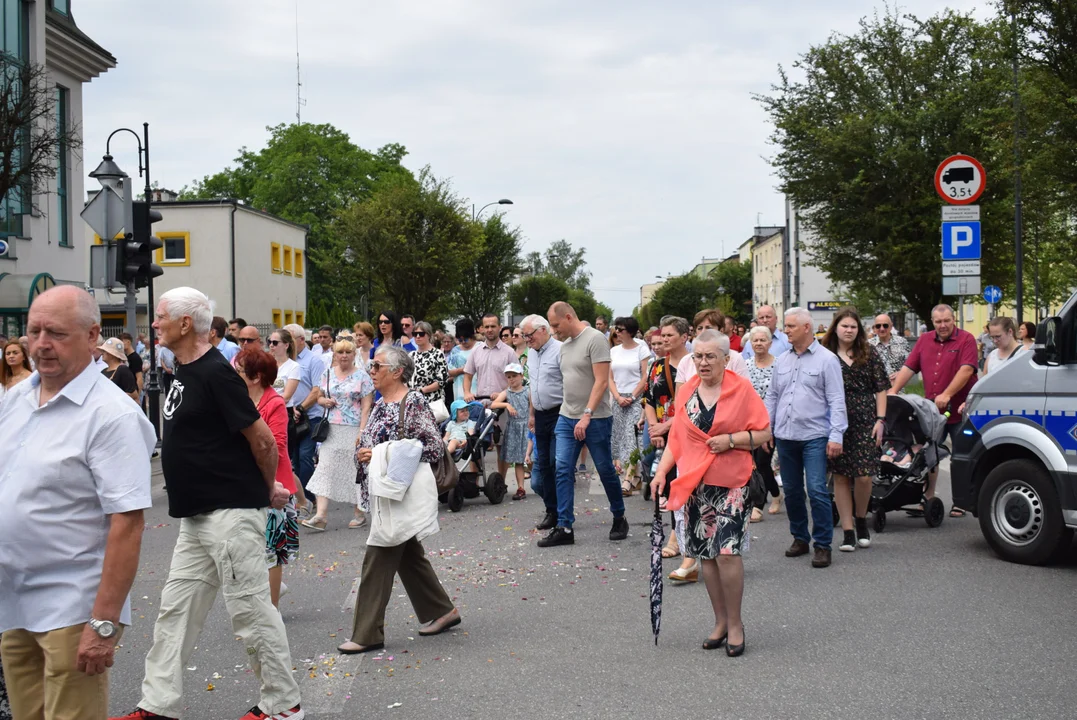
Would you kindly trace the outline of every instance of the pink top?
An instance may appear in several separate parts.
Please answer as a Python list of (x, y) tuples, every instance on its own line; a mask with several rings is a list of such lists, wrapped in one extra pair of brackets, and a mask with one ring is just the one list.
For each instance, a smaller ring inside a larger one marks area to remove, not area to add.
[[(697, 370), (691, 352), (680, 361), (677, 367), (676, 384), (686, 384), (688, 381), (697, 376)], [(726, 369), (733, 372), (738, 375), (747, 379), (749, 375), (747, 364), (743, 357), (739, 354), (731, 351), (728, 356)]]
[(486, 343), (476, 344), (473, 350), (468, 357), (464, 369), (464, 373), (472, 376), (471, 389), (472, 394), (478, 397), (493, 397), (508, 388), (508, 382), (504, 372), (507, 365), (518, 362), (516, 352), (507, 344), (499, 340), (495, 348), (490, 348)]
[(287, 411), (282, 397), (268, 387), (264, 393), (258, 405), (258, 412), (269, 427), (273, 434), (278, 450), (278, 462), (276, 478), (292, 495), (297, 493), (288, 452), (287, 429), (288, 422)]

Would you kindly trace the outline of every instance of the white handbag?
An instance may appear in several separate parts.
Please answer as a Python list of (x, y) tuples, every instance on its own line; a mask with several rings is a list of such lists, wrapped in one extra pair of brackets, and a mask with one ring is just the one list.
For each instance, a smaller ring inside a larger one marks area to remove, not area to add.
[(435, 423), (439, 424), (448, 420), (450, 416), (444, 400), (443, 399), (439, 399), (430, 402), (429, 405), (434, 417)]
[(367, 545), (383, 547), (399, 546), (414, 537), (421, 541), (439, 530), (438, 519), (438, 496), (435, 477), (429, 463), (420, 462), (409, 487), (401, 494), (399, 484), (392, 481), (387, 474), (389, 456), (395, 443), (412, 441), (393, 441), (380, 444), (373, 449), (368, 471), (370, 498), (370, 528)]

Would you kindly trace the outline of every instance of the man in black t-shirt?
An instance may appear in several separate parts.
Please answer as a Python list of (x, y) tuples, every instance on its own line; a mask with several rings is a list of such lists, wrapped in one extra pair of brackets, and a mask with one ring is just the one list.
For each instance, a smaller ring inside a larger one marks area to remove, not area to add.
[(266, 506), (283, 507), (290, 493), (275, 480), (278, 452), (275, 439), (248, 395), (245, 383), (208, 339), (213, 310), (207, 297), (197, 290), (181, 286), (162, 295), (153, 323), (162, 344), (174, 353), (177, 361), (174, 380), (162, 404), (162, 461), (171, 515), (181, 520), (170, 573), (162, 593), (153, 644), (146, 659), (146, 672), (138, 710), (120, 720), (177, 718), (183, 708), (181, 693), (182, 676), (219, 586), (223, 589), (234, 632), (244, 643), (253, 669), (263, 683), (259, 703), (239, 720), (303, 720), (284, 624), (271, 601), (265, 559)]
[(122, 332), (119, 337), (123, 342), (124, 350), (130, 370), (136, 381), (139, 392), (141, 394), (144, 382), (142, 358), (133, 346), (133, 339), (130, 333)]

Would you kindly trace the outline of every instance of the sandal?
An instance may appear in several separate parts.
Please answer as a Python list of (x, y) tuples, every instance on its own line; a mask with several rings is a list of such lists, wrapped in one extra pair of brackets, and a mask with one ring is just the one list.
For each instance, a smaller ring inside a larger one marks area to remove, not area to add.
[(321, 518), (315, 515), (300, 522), (301, 525), (309, 529), (320, 532), (324, 532), (326, 530), (327, 520), (326, 518)]
[(348, 524), (348, 528), (355, 529), (363, 527), (366, 523), (366, 519), (365, 515), (356, 515)]
[(664, 559), (670, 559), (679, 556), (680, 552), (676, 534), (671, 532), (669, 539), (663, 548), (661, 554)]
[(768, 509), (768, 514), (774, 515), (780, 513), (782, 508), (782, 494), (780, 493), (778, 497), (774, 497)]
[(514, 495), (512, 499), (515, 500), (521, 500), (526, 497), (526, 493), (523, 488), (519, 488)]
[(751, 514), (750, 522), (753, 523), (761, 522), (764, 518), (762, 511), (758, 508), (753, 508)]
[(960, 518), (966, 516), (966, 510), (959, 507), (955, 505), (956, 506), (952, 506), (949, 517), (954, 518)]

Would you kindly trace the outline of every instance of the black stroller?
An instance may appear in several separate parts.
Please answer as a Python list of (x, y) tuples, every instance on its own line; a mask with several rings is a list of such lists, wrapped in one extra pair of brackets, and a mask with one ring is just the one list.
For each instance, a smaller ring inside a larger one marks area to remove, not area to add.
[(887, 406), (880, 472), (874, 480), (869, 508), (873, 513), (873, 529), (878, 533), (885, 529), (887, 512), (903, 510), (914, 516), (922, 515), (929, 527), (939, 527), (945, 516), (945, 508), (941, 498), (925, 498), (929, 473), (950, 453), (941, 443), (946, 420), (931, 401), (915, 395), (892, 395), (887, 398)]
[[(450, 511), (458, 512), (462, 509), (464, 500), (476, 498), (481, 493), (485, 494), (491, 504), (500, 504), (508, 491), (504, 477), (496, 471), (487, 476), (484, 462), (485, 456), (492, 446), (497, 419), (497, 413), (485, 407), (481, 402), (473, 401), (468, 404), (469, 417), (475, 424), (475, 434), (469, 436), (467, 444), (455, 452), (454, 457), (459, 474), (458, 484), (446, 494), (439, 496), (439, 500), (448, 504)], [(441, 431), (445, 431), (446, 422), (442, 424)]]

